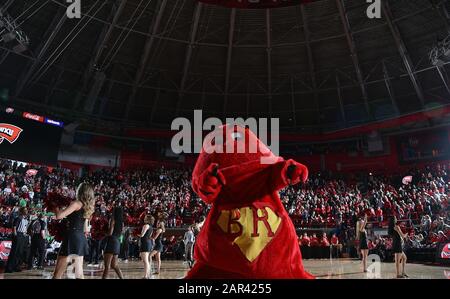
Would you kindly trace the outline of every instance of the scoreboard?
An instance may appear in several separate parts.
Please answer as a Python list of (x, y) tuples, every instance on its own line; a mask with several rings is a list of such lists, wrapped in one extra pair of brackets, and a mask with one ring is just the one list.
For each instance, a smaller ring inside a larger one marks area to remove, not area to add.
[(63, 128), (62, 123), (45, 118), (41, 118), (35, 115), (29, 113), (25, 115), (25, 113), (21, 116), (15, 115), (10, 113), (0, 112), (0, 157), (9, 159), (40, 164), (49, 166), (53, 166), (57, 164), (57, 160)]

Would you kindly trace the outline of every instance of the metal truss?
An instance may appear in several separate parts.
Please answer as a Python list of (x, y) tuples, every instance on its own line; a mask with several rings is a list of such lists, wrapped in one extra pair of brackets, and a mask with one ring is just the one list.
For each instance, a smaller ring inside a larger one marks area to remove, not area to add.
[[(57, 72), (49, 86), (35, 81), (33, 84), (44, 86), (48, 89), (44, 107), (53, 109), (49, 100), (54, 92), (60, 90), (56, 87), (64, 71), (82, 77), (83, 87), (82, 92), (87, 92), (89, 82), (102, 55), (102, 50), (110, 39), (113, 30), (126, 30), (146, 37), (146, 42), (138, 66), (115, 62), (113, 66), (115, 72), (123, 72), (129, 80), (117, 80), (112, 77), (105, 80), (106, 93), (101, 97), (112, 103), (120, 103), (110, 97), (115, 83), (130, 88), (130, 95), (125, 101), (125, 118), (129, 123), (133, 123), (130, 111), (135, 108), (144, 107), (150, 111), (148, 122), (154, 124), (162, 91), (179, 95), (175, 110), (176, 116), (180, 113), (184, 95), (199, 95), (204, 103), (208, 96), (220, 97), (224, 99), (222, 112), (225, 117), (229, 98), (235, 96), (243, 97), (247, 99), (245, 108), (248, 116), (250, 99), (249, 85), (254, 84), (260, 91), (251, 93), (251, 96), (270, 98), (277, 96), (290, 97), (292, 110), (280, 111), (280, 113), (289, 112), (293, 117), (293, 127), (297, 127), (299, 122), (299, 113), (303, 111), (314, 111), (320, 120), (321, 109), (319, 103), (319, 95), (329, 92), (337, 93), (338, 105), (332, 108), (338, 110), (343, 123), (349, 124), (346, 108), (353, 104), (345, 104), (344, 89), (360, 89), (366, 113), (371, 116), (370, 105), (376, 99), (369, 99), (367, 85), (379, 83), (384, 86), (396, 114), (400, 114), (397, 98), (404, 95), (395, 94), (392, 81), (408, 77), (414, 88), (414, 92), (422, 103), (425, 103), (424, 94), (417, 75), (423, 72), (435, 71), (441, 80), (440, 88), (444, 87), (450, 95), (447, 71), (448, 63), (441, 67), (429, 66), (418, 67), (413, 65), (397, 25), (399, 21), (412, 17), (430, 9), (430, 7), (423, 8), (394, 19), (386, 0), (383, 2), (384, 22), (358, 29), (350, 27), (348, 16), (342, 0), (336, 0), (340, 19), (344, 29), (342, 34), (318, 38), (313, 38), (309, 26), (308, 18), (302, 6), (301, 10), (305, 40), (297, 42), (286, 42), (281, 39), (274, 42), (272, 34), (273, 26), (270, 10), (266, 11), (264, 29), (266, 33), (265, 43), (251, 45), (236, 42), (236, 9), (231, 9), (229, 17), (228, 38), (226, 43), (209, 43), (198, 37), (202, 11), (202, 3), (197, 3), (193, 13), (189, 37), (185, 40), (177, 39), (160, 32), (159, 28), (167, 0), (161, 0), (150, 29), (146, 32), (124, 27), (118, 21), (127, 0), (118, 0), (106, 20), (87, 14), (83, 14), (104, 25), (98, 41), (93, 50), (93, 54), (85, 71), (72, 70), (60, 64), (54, 66)], [(385, 57), (377, 61), (372, 61), (375, 66), (364, 78), (353, 35), (370, 31), (383, 26), (389, 28), (405, 69), (399, 67), (393, 64)], [(300, 46), (305, 47), (307, 53), (308, 71), (284, 74), (288, 87), (284, 90), (279, 90), (272, 69), (273, 58), (272, 53), (275, 47)], [(352, 65), (338, 68), (316, 70), (312, 44), (333, 39), (340, 40), (345, 39), (351, 55)], [(0, 55), (0, 65), (7, 56), (18, 55), (30, 59), (30, 65), (21, 76), (15, 96), (18, 102), (32, 104), (25, 99), (19, 98), (33, 72), (41, 63), (48, 49), (65, 20), (65, 16), (58, 15), (48, 30), (47, 37), (39, 48), (36, 56), (23, 53), (17, 54), (3, 47), (3, 59)], [(204, 74), (194, 72), (191, 68), (195, 49), (200, 46), (221, 47), (226, 52), (224, 73), (213, 74), (209, 77)], [(158, 41), (168, 41), (182, 44), (185, 48), (183, 64), (181, 70), (172, 70), (152, 67), (149, 63), (150, 57)], [(237, 48), (258, 48), (264, 50), (266, 54), (265, 72), (259, 76), (233, 73), (232, 62)], [(136, 104), (136, 99), (140, 88), (155, 90), (155, 98), (152, 104)], [(295, 100), (304, 95), (313, 95), (317, 106), (313, 109), (302, 109), (302, 102)], [(102, 118), (109, 119), (105, 112), (108, 105), (103, 99), (99, 114)], [(372, 73), (376, 67), (382, 69), (381, 76), (375, 77)], [(317, 74), (327, 72), (326, 78), (320, 83)], [(146, 73), (151, 73), (157, 76), (155, 80), (146, 79)], [(70, 111), (70, 115), (86, 115), (81, 111)], [(356, 81), (348, 80), (350, 72), (356, 75)], [(334, 81), (333, 87), (325, 87), (325, 82)], [(398, 73), (390, 75), (390, 69), (398, 68)], [(237, 92), (237, 87), (246, 85), (240, 90), (247, 90)], [(214, 80), (214, 75), (225, 80)], [(60, 6), (61, 1), (51, 0)], [(194, 84), (203, 88), (193, 89)], [(305, 82), (300, 78), (308, 78), (309, 82)], [(273, 111), (269, 105), (269, 115)], [(296, 87), (297, 82), (301, 87)]]

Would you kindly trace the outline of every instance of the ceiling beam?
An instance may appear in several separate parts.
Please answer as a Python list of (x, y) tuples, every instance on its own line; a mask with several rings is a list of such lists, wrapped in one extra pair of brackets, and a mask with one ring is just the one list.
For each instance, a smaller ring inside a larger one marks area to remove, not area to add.
[(8, 51), (4, 51), (4, 52), (1, 57), (0, 60), (0, 65), (4, 64), (3, 63), (9, 55), (11, 53)]
[(168, 1), (166, 0), (161, 0), (156, 18), (152, 24), (151, 29), (152, 33), (150, 37), (146, 40), (143, 52), (140, 61), (138, 69), (135, 76), (131, 93), (127, 101), (125, 112), (125, 120), (129, 119), (130, 110), (135, 100), (137, 93), (139, 87), (142, 81), (146, 71), (150, 56), (151, 51), (153, 47), (155, 41), (155, 37), (159, 30), (162, 18)]
[(225, 77), (224, 98), (223, 110), (223, 114), (224, 118), (226, 116), (226, 112), (228, 101), (230, 83), (231, 67), (232, 56), (235, 26), (236, 16), (236, 8), (232, 8), (230, 16), (230, 21), (228, 39), (227, 58), (226, 63)]
[(423, 92), (419, 82), (414, 72), (413, 64), (409, 56), (408, 52), (401, 35), (399, 30), (396, 24), (392, 21), (393, 19), (392, 13), (389, 6), (388, 1), (382, 1), (382, 10), (386, 19), (392, 35), (395, 41), (397, 48), (402, 59), (404, 65), (406, 69), (422, 107), (425, 105), (425, 100)]
[[(8, 52), (14, 56), (22, 57), (32, 62), (38, 61), (37, 58), (28, 54), (21, 53), (17, 53), (10, 49), (5, 47), (0, 44), (0, 49)], [(68, 73), (72, 75), (82, 76), (83, 72), (69, 67), (64, 67), (64, 70)], [(126, 86), (132, 86), (131, 82), (110, 78), (106, 81), (112, 81), (115, 83)], [(416, 73), (423, 73), (429, 71), (435, 70), (435, 66), (431, 66), (433, 65), (416, 70)], [(211, 91), (205, 91), (206, 95), (214, 96), (218, 97), (223, 96), (223, 91), (219, 92)], [(406, 72), (393, 77), (391, 74), (390, 79), (392, 80), (402, 78), (408, 78), (409, 76)], [(383, 83), (385, 78), (371, 80), (366, 82), (369, 86), (370, 84)], [(335, 89), (335, 87), (325, 87), (318, 90), (321, 92), (333, 92)], [(311, 92), (308, 90), (297, 90), (294, 94), (302, 96)], [(174, 93), (179, 92), (178, 88), (174, 87), (166, 87), (162, 89)], [(145, 88), (152, 89), (159, 89), (160, 87), (154, 84), (150, 84), (145, 86)], [(343, 89), (348, 88), (353, 88), (358, 86), (352, 83), (341, 86)], [(194, 91), (190, 91), (189, 94), (196, 95), (200, 95), (204, 93), (202, 92)], [(274, 94), (278, 95), (283, 96), (289, 95), (289, 92), (279, 92)], [(56, 70), (63, 68), (61, 65), (53, 65)], [(252, 95), (259, 96), (264, 96), (266, 93), (255, 93)], [(237, 96), (246, 96), (246, 93), (236, 93)], [(450, 66), (450, 62), (444, 62), (444, 66), (446, 67)], [(15, 78), (15, 76), (6, 74), (4, 75), (11, 78)], [(49, 84), (35, 83), (41, 86), (46, 86)], [(169, 77), (166, 81), (171, 82)], [(68, 107), (67, 110), (71, 110)]]
[[(152, 123), (153, 124), (154, 117), (156, 112), (157, 106), (160, 100), (161, 92), (161, 88), (157, 88), (159, 89), (156, 89), (156, 94), (153, 105), (152, 105), (149, 122), (151, 126)], [(159, 77), (159, 87), (161, 83), (161, 77)]]
[(112, 23), (105, 23), (99, 37), (96, 45), (93, 50), (94, 55), (91, 58), (85, 71), (83, 75), (82, 82), (82, 87), (73, 107), (75, 109), (77, 108), (81, 99), (83, 92), (87, 91), (88, 86), (91, 78), (94, 71), (101, 71), (97, 66), (100, 58), (102, 54), (106, 47), (106, 43), (108, 42), (115, 27), (121, 15), (127, 1), (128, 0), (117, 0), (118, 4), (114, 3), (112, 7), (109, 19)]
[(45, 102), (45, 106), (46, 105), (52, 104), (50, 102), (51, 95), (52, 96), (57, 88), (58, 84), (59, 83), (64, 72), (64, 68), (62, 68), (58, 70), (56, 76), (53, 77), (50, 84), (47, 89), (47, 93), (44, 102)]
[[(447, 92), (449, 95), (450, 97), (450, 89), (447, 78), (445, 77), (447, 77), (444, 69), (438, 66), (436, 66), (436, 69), (441, 79), (442, 80)], [(450, 101), (450, 98), (449, 99)]]
[(113, 31), (117, 24), (127, 2), (127, 0), (115, 0), (120, 3), (113, 5), (110, 16), (110, 19), (112, 19), (111, 23), (107, 24), (103, 27), (103, 31), (101, 36), (94, 50), (95, 54), (90, 62), (89, 66), (90, 66), (89, 70), (92, 70), (98, 63), (102, 53), (106, 46), (106, 44), (109, 40)]
[[(105, 96), (101, 98), (101, 101), (99, 109), (99, 114), (100, 116), (104, 116), (108, 101), (110, 100), (113, 88), (115, 83), (113, 80), (109, 80), (109, 82), (107, 88), (106, 94)], [(113, 65), (112, 68), (112, 72), (113, 74), (116, 67), (116, 65)]]
[(271, 118), (272, 116), (272, 47), (271, 18), (270, 9), (266, 9), (266, 42), (267, 64), (267, 89), (269, 105), (269, 114)]
[(297, 127), (296, 107), (295, 100), (295, 91), (294, 78), (292, 75), (290, 79), (291, 98), (291, 102), (293, 113), (293, 117), (294, 127)]
[(315, 106), (316, 106), (317, 120), (319, 124), (321, 123), (320, 102), (319, 103), (318, 89), (316, 77), (315, 65), (314, 60), (313, 53), (311, 45), (311, 33), (309, 29), (309, 24), (304, 5), (301, 5), (300, 7), (302, 19), (303, 29), (305, 37), (305, 44), (307, 52), (308, 60), (309, 74), (313, 90)]
[(179, 96), (176, 107), (175, 116), (179, 114), (181, 107), (182, 98), (184, 95), (187, 80), (189, 73), (189, 69), (193, 52), (195, 45), (196, 37), (198, 32), (198, 28), (201, 14), (203, 4), (201, 2), (197, 2), (194, 12), (193, 18), (193, 22), (191, 28), (189, 43), (187, 46), (180, 85)]
[(444, 20), (444, 24), (446, 27), (449, 34), (450, 32), (450, 14), (449, 9), (450, 11), (450, 3), (449, 5), (448, 1), (443, 1), (438, 4), (438, 5), (441, 8)]
[(348, 46), (350, 50), (350, 54), (356, 74), (359, 86), (361, 90), (364, 103), (365, 110), (367, 114), (369, 120), (373, 119), (370, 108), (368, 95), (361, 69), (352, 32), (351, 31), (350, 24), (344, 5), (343, 0), (336, 0), (337, 5), (341, 19), (343, 25)]
[(344, 106), (344, 101), (343, 101), (341, 85), (338, 72), (335, 72), (336, 86), (337, 90), (338, 100), (340, 109), (341, 117), (346, 127), (347, 125), (347, 121)]
[[(434, 6), (430, 5), (416, 10), (410, 13), (397, 18), (393, 21), (395, 22), (411, 18), (418, 15), (435, 8)], [(152, 35), (148, 32), (142, 31), (117, 24), (115, 27), (116, 29), (121, 30), (129, 31), (138, 35), (144, 36), (148, 36)], [(179, 39), (168, 36), (163, 36), (157, 35), (156, 38), (160, 40), (174, 42), (184, 44), (189, 44), (189, 41)], [(363, 34), (366, 32), (369, 32), (381, 27), (385, 27), (385, 24), (377, 24), (373, 26), (368, 26), (354, 31), (354, 33)], [(207, 43), (197, 42), (193, 44), (196, 46), (204, 46), (219, 47), (226, 48), (228, 44), (224, 43)], [(340, 34), (322, 38), (320, 38), (310, 41), (313, 43), (336, 39), (344, 37), (344, 34)], [(273, 48), (277, 47), (296, 46), (301, 46), (305, 42), (301, 41), (297, 42), (274, 44), (272, 46)], [(264, 48), (266, 47), (265, 43), (260, 45), (246, 44), (236, 44), (234, 48)], [(96, 21), (100, 23), (109, 24), (108, 22), (98, 17), (94, 16), (89, 13), (82, 12), (80, 16), (85, 16)], [(60, 0), (48, 0), (58, 5), (64, 7), (64, 9), (67, 9), (67, 4), (65, 4)], [(449, 0), (441, 0), (443, 2)]]
[(62, 9), (58, 10), (61, 14), (61, 15), (56, 14), (54, 18), (50, 24), (45, 35), (46, 37), (42, 42), (37, 51), (37, 56), (36, 60), (27, 67), (25, 71), (21, 76), (17, 84), (17, 87), (14, 94), (13, 99), (14, 100), (19, 97), (30, 77), (36, 69), (41, 61), (43, 57), (52, 43), (65, 22), (67, 18), (66, 11), (62, 11)]
[(396, 115), (400, 115), (400, 111), (395, 97), (394, 92), (390, 79), (388, 71), (384, 59), (382, 62), (383, 73), (385, 85), (392, 103), (392, 105), (396, 114)]
[(8, 0), (1, 8), (2, 11), (7, 11), (10, 6), (11, 6), (14, 1), (15, 0)]
[(94, 55), (91, 58), (85, 71), (83, 75), (83, 86), (75, 100), (73, 105), (73, 109), (77, 108), (83, 96), (83, 92), (87, 91), (86, 97), (88, 97), (88, 93), (87, 89), (93, 73), (99, 71), (103, 71), (98, 67), (98, 63), (102, 54), (106, 47), (106, 43), (108, 42), (115, 27), (121, 15), (127, 1), (128, 0), (116, 0), (120, 4), (113, 3), (111, 11), (109, 18), (111, 21), (111, 23), (106, 23), (101, 32), (96, 45), (93, 50)]

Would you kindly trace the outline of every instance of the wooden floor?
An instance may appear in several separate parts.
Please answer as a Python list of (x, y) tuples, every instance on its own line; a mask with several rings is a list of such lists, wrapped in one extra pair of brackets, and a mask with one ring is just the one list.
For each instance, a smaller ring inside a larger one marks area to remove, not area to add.
[[(395, 265), (392, 263), (381, 263), (377, 269), (379, 274), (362, 273), (360, 261), (351, 259), (332, 260), (304, 260), (304, 265), (307, 271), (308, 271), (320, 279), (371, 279), (375, 278), (382, 279), (390, 279), (395, 277)], [(406, 271), (410, 278), (421, 279), (450, 279), (450, 267), (445, 267), (417, 264), (407, 264)], [(153, 275), (152, 279), (179, 279), (183, 277), (189, 268), (181, 261), (163, 261), (160, 275)], [(53, 271), (53, 267), (47, 267), (43, 270), (31, 270), (8, 274), (4, 273), (0, 273), (0, 279), (50, 279)], [(120, 266), (126, 279), (141, 279), (143, 275), (143, 265), (138, 261), (131, 261), (127, 263), (120, 262)], [(102, 272), (101, 266), (97, 267), (85, 265), (85, 279), (100, 279)], [(69, 266), (67, 273), (67, 278), (74, 278), (73, 269)], [(117, 278), (114, 272), (110, 272), (110, 278)]]

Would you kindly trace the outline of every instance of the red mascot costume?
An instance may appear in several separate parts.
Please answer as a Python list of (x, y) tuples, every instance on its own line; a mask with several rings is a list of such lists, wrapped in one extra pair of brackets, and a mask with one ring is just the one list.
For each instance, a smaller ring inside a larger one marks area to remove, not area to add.
[(309, 173), (305, 166), (293, 160), (286, 160), (273, 154), (250, 130), (237, 126), (225, 125), (207, 135), (193, 173), (192, 185), (195, 192), (207, 203), (213, 205), (197, 239), (195, 247), (195, 265), (187, 275), (187, 279), (286, 279), (315, 278), (304, 270), (296, 232), (294, 226), (281, 202), (278, 191), (286, 186), (306, 181)]

